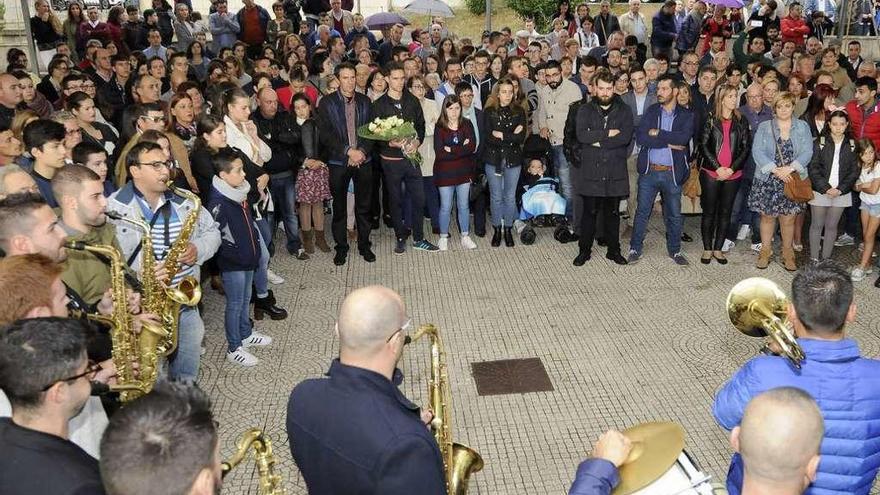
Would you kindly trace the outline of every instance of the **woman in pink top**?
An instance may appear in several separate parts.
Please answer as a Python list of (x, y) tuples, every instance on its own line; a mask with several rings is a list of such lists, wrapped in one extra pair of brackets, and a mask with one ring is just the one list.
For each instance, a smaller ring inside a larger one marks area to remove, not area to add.
[(725, 239), (725, 233), (728, 228), (733, 204), (739, 187), (745, 161), (751, 152), (751, 135), (748, 122), (737, 110), (737, 88), (731, 86), (723, 85), (716, 90), (715, 106), (699, 136), (699, 154), (701, 158), (700, 174), (702, 218), (701, 227), (704, 251), (701, 258), (702, 264), (709, 264), (714, 256), (718, 263), (723, 265), (727, 263), (722, 247)]

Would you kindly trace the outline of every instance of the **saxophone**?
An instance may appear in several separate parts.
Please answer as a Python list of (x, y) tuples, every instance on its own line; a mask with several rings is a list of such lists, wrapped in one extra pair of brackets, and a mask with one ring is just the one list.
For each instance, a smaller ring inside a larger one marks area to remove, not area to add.
[[(180, 306), (195, 306), (200, 302), (202, 293), (197, 278), (190, 276), (184, 277), (176, 287), (166, 287), (160, 282), (154, 279), (154, 262), (151, 238), (148, 247), (146, 239), (150, 239), (150, 228), (141, 220), (145, 232), (142, 250), (144, 252), (142, 276), (145, 284), (143, 310), (161, 317), (166, 336), (161, 343), (166, 357), (177, 349)], [(166, 184), (173, 193), (190, 200), (195, 204), (193, 210), (183, 223), (178, 237), (168, 251), (164, 261), (169, 280), (173, 280), (180, 268), (179, 256), (188, 248), (189, 240), (197, 225), (201, 202), (198, 196), (190, 192), (174, 187), (171, 180)]]
[(484, 462), (479, 453), (473, 449), (462, 444), (452, 442), (451, 415), (452, 402), (449, 386), (445, 354), (438, 328), (431, 323), (419, 327), (407, 343), (414, 342), (426, 335), (431, 341), (431, 375), (428, 388), (430, 406), (434, 414), (431, 426), (443, 459), (446, 478), (447, 491), (448, 495), (466, 495), (470, 475), (483, 469)]
[[(89, 252), (103, 256), (110, 260), (111, 282), (111, 290), (114, 302), (112, 316), (94, 315), (86, 315), (87, 319), (99, 321), (111, 327), (112, 355), (117, 371), (117, 384), (109, 388), (120, 393), (120, 401), (124, 403), (150, 392), (158, 377), (158, 344), (165, 337), (163, 329), (144, 324), (139, 334), (133, 331), (132, 317), (128, 310), (125, 283), (125, 267), (120, 253), (115, 247), (108, 245), (92, 245), (79, 241), (70, 241), (64, 244), (67, 248)], [(138, 377), (134, 375), (133, 363), (138, 363)]]
[(276, 462), (270, 438), (257, 428), (251, 428), (244, 433), (237, 444), (237, 450), (231, 459), (222, 463), (222, 473), (224, 477), (244, 459), (251, 448), (253, 448), (260, 482), (259, 495), (286, 495), (281, 476), (275, 472), (274, 466)]

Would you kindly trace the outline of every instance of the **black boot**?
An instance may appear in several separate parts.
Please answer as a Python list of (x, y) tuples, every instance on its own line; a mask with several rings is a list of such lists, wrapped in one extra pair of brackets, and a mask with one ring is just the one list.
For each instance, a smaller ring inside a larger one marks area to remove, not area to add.
[(505, 245), (508, 247), (512, 247), (515, 245), (512, 233), (512, 227), (505, 227), (504, 230), (504, 237)]
[(267, 297), (263, 298), (256, 297), (254, 305), (254, 318), (257, 320), (263, 320), (264, 314), (268, 314), (272, 320), (282, 320), (287, 318), (288, 314), (286, 310), (276, 305), (276, 301), (273, 293), (270, 289)]
[(493, 236), (491, 240), (491, 245), (492, 247), (496, 247), (500, 246), (502, 237), (502, 229), (499, 227), (493, 227), (494, 231)]

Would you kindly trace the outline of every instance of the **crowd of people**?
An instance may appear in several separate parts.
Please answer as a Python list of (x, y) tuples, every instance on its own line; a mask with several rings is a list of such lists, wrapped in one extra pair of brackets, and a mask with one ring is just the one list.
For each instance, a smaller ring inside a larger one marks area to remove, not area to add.
[[(112, 393), (89, 398), (85, 382), (111, 382), (120, 365), (109, 329), (62, 318), (89, 314), (122, 319), (138, 332), (167, 320), (139, 294), (147, 280), (172, 287), (200, 279), (225, 296), (226, 359), (236, 366), (256, 366), (260, 347), (273, 344), (256, 322), (288, 318), (270, 287), (285, 283), (270, 267), (282, 240), (288, 255), (303, 261), (330, 251), (336, 266), (347, 264), (352, 243), (367, 264), (377, 260), (370, 237), (384, 225), (394, 231), (393, 254), (477, 249), (481, 237), (493, 248), (534, 243), (537, 228), (552, 226), (557, 241), (578, 244), (575, 267), (590, 261), (594, 242), (619, 266), (640, 262), (652, 211), (662, 209), (668, 258), (677, 265), (689, 265), (681, 244), (695, 240), (685, 230), (683, 211), (700, 212), (701, 263), (725, 265), (737, 242), (749, 244), (759, 270), (770, 266), (776, 243), (783, 268), (803, 271), (795, 278), (795, 328), (801, 338), (821, 343), (807, 355), (821, 363), (810, 368), (848, 378), (829, 394), (858, 389), (851, 402), (874, 400), (873, 385), (846, 381), (874, 370), (841, 331), (851, 317), (852, 284), (871, 274), (880, 214), (880, 110), (877, 68), (854, 39), (843, 46), (829, 35), (837, 23), (875, 34), (874, 6), (859, 4), (852, 19), (838, 19), (831, 0), (781, 3), (759, 0), (743, 9), (669, 0), (649, 19), (634, 0), (617, 16), (608, 1), (574, 6), (562, 0), (545, 35), (532, 22), (470, 38), (452, 33), (441, 17), (407, 34), (399, 23), (374, 34), (348, 0), (276, 1), (268, 10), (250, 0), (236, 13), (217, 0), (203, 17), (188, 1), (153, 0), (153, 9), (116, 5), (107, 14), (71, 1), (63, 22), (47, 0), (36, 0), (30, 26), (39, 60), (12, 48), (0, 82), (0, 291), (10, 295), (0, 306), (0, 387), (9, 399), (13, 419), (0, 424), (0, 445), (46, 445), (28, 456), (29, 462), (65, 462), (67, 479), (36, 477), (10, 493), (101, 491), (101, 478), (110, 493), (148, 493), (154, 487), (147, 471), (136, 484), (116, 471), (134, 461), (175, 471), (168, 493), (210, 493), (216, 486), (216, 434), (203, 396), (185, 387), (197, 383), (205, 328), (195, 300), (176, 311), (177, 347), (163, 366), (162, 381), (182, 382), (121, 411)], [(440, 493), (436, 448), (423, 428), (388, 451), (375, 444), (393, 434), (353, 423), (344, 433), (326, 419), (356, 406), (357, 398), (335, 410), (324, 381), (298, 386), (287, 423), (295, 459), (313, 491), (343, 493), (354, 479), (375, 486), (375, 493)], [(343, 350), (328, 383), (396, 398), (386, 412), (408, 429), (423, 419), (393, 385), (408, 326), (399, 296), (377, 288), (351, 295), (353, 307), (376, 313), (376, 318), (351, 321), (344, 303), (338, 328)], [(803, 387), (824, 411), (840, 404), (823, 396), (822, 379), (793, 374), (776, 381), (738, 376), (719, 396), (715, 415), (728, 430), (744, 421), (745, 400), (777, 386)], [(864, 441), (855, 453), (823, 443), (822, 454), (847, 457), (835, 465), (807, 465), (816, 454), (808, 441), (802, 464), (789, 468), (827, 490), (866, 493), (878, 469), (868, 466), (854, 476), (849, 463), (876, 454)], [(195, 464), (169, 462), (163, 449), (139, 452), (124, 442), (140, 441), (130, 429), (155, 427), (138, 416), (165, 403), (175, 423), (148, 435), (189, 437)], [(373, 122), (393, 117), (413, 126), (415, 136), (382, 141), (363, 131)], [(111, 261), (83, 245), (110, 246), (125, 265), (126, 301), (119, 300)], [(835, 247), (858, 244), (859, 263), (845, 271), (832, 262)], [(595, 461), (581, 471), (610, 487), (614, 471)], [(352, 446), (357, 469), (332, 461), (360, 433), (372, 436)], [(104, 448), (121, 453), (99, 475), (96, 460)], [(731, 470), (731, 492), (749, 484), (748, 455), (745, 476)], [(111, 415), (123, 430), (100, 441)], [(619, 454), (621, 437), (610, 433), (602, 444)], [(17, 479), (27, 471), (0, 462), (0, 471)], [(64, 338), (40, 340), (47, 327), (63, 328)], [(768, 377), (788, 376), (777, 361)], [(798, 396), (784, 395), (769, 400), (800, 403)], [(821, 290), (823, 284), (835, 285), (834, 298)], [(798, 252), (811, 261), (798, 267)]]

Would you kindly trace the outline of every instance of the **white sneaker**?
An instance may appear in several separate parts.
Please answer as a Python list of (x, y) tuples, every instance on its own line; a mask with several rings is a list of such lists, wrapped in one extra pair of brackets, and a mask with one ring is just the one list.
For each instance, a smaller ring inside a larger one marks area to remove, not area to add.
[(272, 337), (260, 333), (256, 331), (252, 331), (251, 335), (246, 339), (242, 341), (243, 347), (248, 348), (248, 347), (265, 346), (270, 345), (273, 341)]
[(227, 352), (226, 357), (229, 362), (246, 367), (252, 367), (258, 364), (258, 358), (248, 352), (242, 347), (238, 347), (234, 352)]
[(838, 237), (834, 243), (834, 245), (838, 247), (843, 246), (852, 246), (854, 243), (854, 238), (848, 234), (844, 233)]
[(743, 224), (740, 228), (737, 235), (737, 240), (742, 240), (746, 239), (749, 235), (751, 230), (750, 226), (747, 224)]
[(751, 250), (756, 254), (760, 253), (760, 252), (762, 248), (762, 243), (758, 242), (760, 243), (755, 243), (751, 244)]
[(437, 245), (440, 251), (447, 251), (448, 249), (448, 237), (440, 237), (440, 238)]
[(732, 241), (728, 239), (725, 239), (724, 243), (721, 250), (724, 254), (728, 252), (735, 246), (735, 242)]
[(468, 236), (470, 235), (464, 235), (461, 239), (461, 244), (464, 249), (469, 249), (467, 250), (475, 249), (478, 247), (477, 246), (473, 240)]
[(851, 280), (854, 282), (858, 282), (864, 280), (866, 276), (866, 272), (860, 267), (855, 267), (851, 273)]
[(269, 282), (275, 285), (283, 284), (285, 281), (285, 279), (275, 273), (270, 269), (267, 269), (267, 273), (268, 279)]

